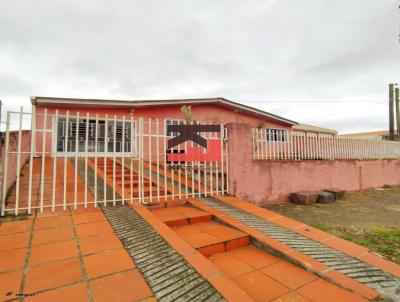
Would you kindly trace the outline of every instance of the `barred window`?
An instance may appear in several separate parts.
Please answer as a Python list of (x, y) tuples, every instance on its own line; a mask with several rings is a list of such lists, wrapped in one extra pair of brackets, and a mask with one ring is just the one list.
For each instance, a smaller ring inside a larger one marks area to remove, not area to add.
[(269, 128), (271, 129), (266, 129), (265, 134), (266, 138), (265, 136), (266, 141), (275, 141), (280, 142), (287, 141), (287, 130), (283, 129), (279, 129)]
[(87, 147), (87, 152), (94, 152), (96, 149), (96, 132), (97, 132), (97, 152), (114, 152), (114, 138), (115, 140), (115, 152), (135, 152), (136, 133), (136, 123), (126, 122), (124, 128), (122, 120), (115, 123), (115, 138), (114, 135), (114, 121), (107, 121), (107, 132), (106, 129), (106, 124), (104, 120), (98, 120), (97, 127), (97, 131), (96, 129), (96, 120), (83, 118), (77, 123), (76, 118), (69, 118), (68, 127), (66, 127), (66, 118), (59, 118), (57, 126), (56, 151), (59, 152), (85, 152)]

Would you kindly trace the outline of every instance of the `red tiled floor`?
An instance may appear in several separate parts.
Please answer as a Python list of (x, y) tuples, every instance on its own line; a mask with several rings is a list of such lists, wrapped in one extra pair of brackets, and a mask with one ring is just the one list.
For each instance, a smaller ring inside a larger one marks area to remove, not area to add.
[(61, 216), (70, 215), (70, 212), (68, 206), (66, 210), (63, 209), (63, 207), (56, 207), (54, 211), (54, 213), (51, 208), (44, 208), (43, 212), (41, 214), (39, 210), (37, 210), (37, 217), (48, 217)]
[(73, 240), (65, 241), (45, 244), (32, 247), (30, 265), (34, 266), (45, 262), (70, 258), (77, 257), (78, 253), (77, 245), (74, 239)]
[(21, 221), (5, 222), (0, 224), (0, 235), (5, 234), (17, 233), (22, 232), (28, 232), (31, 230), (32, 224), (32, 220), (23, 220)]
[(284, 295), (279, 297), (279, 298), (273, 300), (272, 302), (307, 302), (311, 301), (307, 299), (295, 292), (291, 292), (289, 293)]
[(252, 271), (252, 272), (242, 275), (233, 278), (233, 281), (240, 287), (244, 290), (252, 297), (257, 301), (264, 302), (276, 298), (285, 294), (290, 290), (278, 282), (270, 278), (261, 272), (259, 271)]
[(165, 223), (170, 226), (178, 226), (187, 224), (192, 223), (196, 223), (204, 221), (209, 221), (213, 217), (208, 213), (199, 209), (194, 208), (189, 206), (176, 206), (174, 207), (166, 208), (162, 208), (152, 209), (152, 213)]
[(220, 292), (222, 292), (227, 301), (232, 302), (246, 302), (244, 301), (254, 302), (254, 301), (245, 291), (240, 288), (233, 282), (228, 278), (226, 276), (220, 275), (213, 278), (212, 277), (209, 281), (212, 285), (218, 288)]
[(114, 249), (122, 247), (122, 245), (118, 238), (117, 238), (115, 234), (108, 234), (104, 235), (94, 236), (82, 238), (80, 240), (80, 247), (83, 255), (85, 255), (101, 251)]
[(66, 226), (64, 227), (55, 228), (49, 229), (39, 230), (35, 232), (34, 231), (32, 244), (33, 246), (48, 243), (69, 240), (75, 237), (74, 236), (72, 226)]
[[(72, 220), (74, 224), (79, 238), (87, 274), (91, 281), (95, 301), (146, 301), (152, 299), (151, 292), (130, 258), (100, 210), (96, 209), (62, 214), (58, 213), (37, 216), (30, 262), (24, 292), (46, 291), (35, 296), (25, 299), (31, 301), (51, 300), (64, 301), (86, 301), (86, 283), (72, 284), (82, 280), (82, 275), (76, 242), (73, 238)], [(161, 216), (165, 218), (178, 217), (191, 224), (181, 227), (174, 227), (176, 233), (164, 225), (159, 224), (169, 229), (167, 241), (174, 243), (179, 239), (181, 243), (172, 246), (183, 253), (187, 259), (192, 259), (195, 268), (204, 276), (218, 279), (221, 270), (258, 301), (269, 301), (274, 298), (278, 301), (328, 301), (332, 297), (339, 297), (340, 301), (362, 301), (349, 292), (325, 281), (314, 275), (251, 246), (243, 247), (239, 246), (250, 243), (248, 237), (240, 237), (243, 233), (212, 221), (194, 223), (187, 217), (196, 217), (202, 220), (206, 212), (183, 206), (181, 211), (174, 212), (175, 208), (167, 208)], [(29, 235), (32, 219), (27, 223), (16, 222), (17, 226), (7, 223), (5, 229), (0, 224), (0, 288), (9, 281), (2, 278), (7, 275), (18, 287), (15, 292), (19, 292), (21, 270), (15, 276), (1, 271), (20, 269), (25, 260), (26, 248), (19, 248), (20, 244), (29, 242)], [(203, 251), (206, 255), (222, 251), (229, 244), (225, 242), (219, 246), (212, 246), (217, 242), (234, 239), (229, 246), (236, 249), (228, 252), (216, 254), (210, 257), (211, 262), (192, 249), (189, 245), (185, 246), (182, 238), (201, 248), (202, 244), (214, 251), (209, 252)], [(291, 256), (300, 261), (308, 263), (310, 259), (306, 259), (292, 251)], [(293, 223), (280, 218), (281, 222), (286, 223), (288, 227), (293, 227)], [(3, 238), (3, 247), (15, 249), (1, 252)], [(313, 233), (317, 241), (322, 234)], [(324, 295), (319, 295), (318, 291), (322, 291)], [(14, 234), (7, 234), (6, 229)], [(44, 261), (55, 261), (50, 263), (44, 263)], [(150, 213), (153, 219), (158, 220)]]
[(84, 206), (85, 205), (78, 205), (76, 209), (73, 208), (73, 206), (70, 206), (71, 212), (73, 215), (76, 214), (84, 213), (97, 212), (101, 212), (101, 209), (99, 207), (95, 207), (94, 204), (88, 204), (86, 209)]
[(217, 243), (219, 244), (215, 244), (208, 246), (202, 247), (197, 249), (201, 254), (207, 257), (208, 256), (219, 253), (225, 252), (225, 247), (224, 243)]
[(196, 228), (203, 231), (204, 232), (213, 231), (211, 230), (219, 229), (223, 227), (222, 225), (215, 222), (203, 222), (201, 223), (197, 223), (193, 225)]
[(292, 289), (296, 289), (318, 278), (317, 276), (298, 267), (290, 263), (282, 261), (282, 262), (267, 267), (261, 270), (270, 277), (278, 281), (288, 287)]
[(20, 292), (20, 285), (22, 277), (22, 270), (19, 270), (19, 271), (1, 274), (0, 275), (0, 301), (3, 301), (11, 299), (16, 297), (15, 294)]
[(27, 276), (25, 287), (25, 292), (29, 293), (31, 292), (35, 292), (53, 288), (69, 284), (82, 280), (82, 274), (79, 259), (74, 259), (66, 260), (55, 262), (49, 263), (41, 265), (34, 267), (30, 267)]
[(210, 256), (210, 261), (226, 274), (230, 277), (233, 277), (248, 273), (254, 270), (253, 267), (238, 259), (225, 253), (221, 253)]
[(177, 233), (182, 236), (188, 236), (201, 233), (204, 231), (202, 231), (195, 226), (198, 224), (191, 224), (189, 225), (184, 226), (186, 227), (176, 226), (172, 227), (173, 230)]
[(124, 249), (120, 249), (116, 250), (108, 251), (102, 253), (98, 253), (84, 257), (84, 261), (86, 268), (87, 274), (89, 279), (125, 270), (134, 268), (135, 266), (130, 257)]
[(112, 301), (125, 302), (130, 302), (137, 301), (153, 295), (143, 278), (135, 268), (134, 270), (127, 272), (120, 273), (90, 281), (90, 285), (92, 289), (93, 295), (96, 302), (107, 302)]
[(19, 248), (26, 247), (29, 245), (29, 241), (30, 233), (26, 232), (24, 233), (17, 233), (6, 235), (0, 235), (0, 251), (4, 251)]
[(196, 217), (201, 216), (208, 215), (208, 213), (199, 209), (188, 206), (183, 206), (179, 207), (174, 207), (177, 208), (177, 212), (187, 217)]
[(185, 257), (194, 268), (205, 278), (207, 278), (216, 274), (220, 272), (215, 265), (212, 264), (209, 260), (198, 253), (194, 253)]
[(17, 249), (6, 251), (4, 251), (0, 252), (0, 273), (6, 271), (12, 270), (20, 268), (23, 268), (27, 250), (27, 248), (19, 248), (21, 249)]
[(94, 235), (104, 234), (108, 234), (113, 233), (113, 229), (107, 221), (99, 221), (101, 222), (96, 222), (84, 224), (76, 225), (76, 230), (78, 237), (86, 237)]
[(297, 290), (297, 292), (311, 301), (330, 302), (346, 301), (347, 302), (355, 302), (368, 301), (355, 295), (341, 288), (321, 279), (318, 280), (310, 283), (304, 286)]
[(234, 239), (242, 237), (246, 235), (242, 232), (228, 227), (226, 227), (222, 229), (216, 229), (207, 231), (207, 233), (217, 238), (221, 239), (225, 241), (227, 240)]
[(221, 240), (209, 234), (205, 233), (198, 233), (200, 234), (195, 234), (188, 236), (182, 236), (184, 239), (186, 241), (192, 246), (195, 248), (199, 248), (205, 246), (206, 246), (214, 244), (219, 243)]
[(281, 261), (280, 259), (269, 254), (259, 249), (252, 246), (248, 246), (246, 247), (240, 248), (229, 251), (228, 254), (237, 258), (248, 264), (256, 269), (261, 269), (268, 266)]
[(233, 250), (237, 248), (248, 246), (250, 243), (250, 239), (247, 235), (246, 237), (236, 238), (238, 239), (233, 239), (231, 240), (226, 242), (226, 250), (228, 251)]
[(25, 301), (34, 302), (55, 301), (60, 302), (85, 302), (89, 301), (87, 290), (85, 283), (82, 282), (75, 284), (40, 293), (32, 297), (27, 297), (24, 299)]
[(63, 226), (67, 226), (72, 224), (71, 217), (69, 216), (53, 216), (51, 217), (45, 217), (37, 218), (35, 224), (35, 231), (45, 229), (53, 228), (57, 228)]
[(74, 215), (72, 215), (73, 220), (75, 224), (89, 223), (92, 222), (105, 221), (106, 219), (102, 212), (90, 212), (88, 213), (82, 213)]
[(192, 246), (200, 251), (203, 255), (207, 256), (217, 252), (222, 252), (226, 249), (232, 249), (249, 244), (249, 239), (246, 234), (232, 228), (213, 221), (207, 221), (209, 222), (196, 223), (188, 225), (173, 227), (176, 233)]
[(210, 221), (212, 220), (212, 215), (207, 215), (205, 216), (200, 216), (192, 217), (190, 218), (190, 222), (191, 224)]

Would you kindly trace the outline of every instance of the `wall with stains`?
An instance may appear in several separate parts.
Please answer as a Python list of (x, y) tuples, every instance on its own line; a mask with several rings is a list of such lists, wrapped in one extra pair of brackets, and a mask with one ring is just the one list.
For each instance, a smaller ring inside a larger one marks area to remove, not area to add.
[(239, 197), (258, 204), (267, 203), (277, 203), (287, 201), (290, 193), (298, 191), (314, 191), (332, 188), (338, 188), (350, 191), (379, 187), (385, 185), (400, 185), (400, 160), (312, 160), (294, 161), (284, 160), (278, 161), (256, 160), (252, 159), (251, 127), (246, 124), (228, 124), (227, 127), (230, 134), (228, 146), (229, 181), (230, 193)]

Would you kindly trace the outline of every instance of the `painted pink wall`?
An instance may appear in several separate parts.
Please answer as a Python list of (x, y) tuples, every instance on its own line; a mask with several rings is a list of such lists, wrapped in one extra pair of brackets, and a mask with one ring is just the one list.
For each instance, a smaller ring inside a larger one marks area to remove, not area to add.
[[(7, 191), (12, 187), (16, 180), (17, 174), (17, 160), (18, 142), (18, 138), (19, 134), (18, 131), (10, 131), (9, 136), (9, 147), (7, 151), (8, 155), (7, 174), (7, 186), (6, 184)], [(21, 170), (29, 158), (29, 154), (31, 141), (31, 131), (27, 130), (23, 130), (21, 137), (21, 156), (20, 158)], [(3, 177), (4, 170), (3, 164), (5, 153), (5, 145), (3, 142), (5, 139), (5, 133), (0, 133), (0, 177), (2, 181), (4, 176)], [(0, 185), (0, 196), (2, 196), (2, 191), (3, 187)]]
[[(42, 142), (43, 138), (42, 131), (44, 123), (44, 109), (47, 108), (48, 117), (46, 123), (47, 134), (46, 135), (46, 152), (50, 152), (52, 143), (52, 120), (51, 116), (55, 114), (57, 108), (60, 115), (65, 115), (68, 109), (70, 117), (75, 116), (79, 111), (80, 117), (85, 117), (88, 112), (91, 118), (95, 118), (97, 112), (100, 119), (105, 117), (106, 113), (111, 120), (116, 115), (118, 119), (122, 119), (123, 115), (128, 120), (133, 116), (134, 120), (143, 117), (145, 123), (149, 117), (155, 124), (155, 119), (159, 119), (160, 124), (166, 118), (184, 119), (181, 110), (181, 106), (167, 106), (152, 108), (142, 108), (138, 109), (124, 108), (113, 108), (67, 107), (63, 106), (58, 107), (52, 106), (47, 107), (37, 106), (36, 109), (37, 116), (36, 121), (36, 152), (41, 152), (42, 148)], [(263, 123), (264, 126), (274, 127), (284, 129), (290, 129), (290, 127), (275, 120), (269, 120), (259, 117), (251, 116), (241, 112), (237, 112), (232, 109), (210, 104), (211, 105), (192, 105), (192, 111), (193, 119), (202, 121), (211, 124), (241, 123), (245, 123), (254, 127)], [(164, 132), (164, 127), (160, 127), (160, 133)], [(155, 133), (154, 125), (151, 133)]]
[(400, 185), (400, 160), (337, 160), (333, 161), (327, 160), (311, 161), (276, 161), (252, 160), (251, 128), (248, 124), (228, 124), (227, 127), (230, 134), (228, 150), (229, 176), (230, 193), (239, 197), (259, 204), (266, 203), (286, 202), (290, 193), (298, 191), (315, 191), (330, 188), (338, 188), (351, 191), (382, 186), (386, 184), (393, 185)]

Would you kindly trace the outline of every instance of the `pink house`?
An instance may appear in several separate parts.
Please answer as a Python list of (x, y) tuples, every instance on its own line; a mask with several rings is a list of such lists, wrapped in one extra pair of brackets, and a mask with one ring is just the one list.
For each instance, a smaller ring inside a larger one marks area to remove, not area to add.
[[(158, 163), (162, 164), (167, 151), (164, 144), (170, 137), (166, 132), (166, 125), (181, 124), (185, 123), (185, 115), (182, 110), (182, 106), (190, 106), (191, 110), (190, 118), (194, 123), (222, 125), (221, 133), (214, 135), (224, 141), (222, 162), (212, 175), (224, 175), (225, 188), (227, 192), (257, 203), (286, 201), (291, 192), (301, 190), (320, 190), (325, 188), (338, 187), (349, 190), (356, 190), (385, 184), (400, 183), (400, 177), (397, 171), (399, 155), (395, 149), (393, 155), (383, 158), (378, 154), (367, 157), (361, 154), (376, 148), (363, 142), (339, 140), (334, 130), (303, 124), (248, 106), (222, 98), (163, 100), (140, 100), (130, 101), (39, 97), (32, 97), (31, 101), (36, 115), (36, 152), (41, 153), (43, 144), (43, 135), (46, 135), (45, 151), (64, 155), (76, 156), (74, 122), (78, 112), (80, 120), (78, 137), (83, 142), (78, 144), (78, 156), (94, 155), (93, 127), (89, 127), (88, 146), (84, 146), (86, 120), (89, 116), (89, 125), (94, 126), (97, 115), (100, 136), (97, 143), (97, 157), (114, 151), (113, 141), (116, 141), (117, 156), (121, 150), (122, 137), (121, 132), (125, 133), (125, 152), (131, 152), (133, 156), (137, 156), (138, 132), (144, 134), (141, 145), (142, 158), (151, 164)], [(66, 144), (65, 130), (65, 120), (68, 112), (70, 124), (70, 142)], [(109, 125), (108, 130), (109, 143), (104, 147), (104, 138), (107, 131), (104, 126), (106, 118)], [(58, 115), (58, 131), (54, 128), (56, 111)], [(259, 158), (254, 155), (268, 152), (269, 156)], [(177, 152), (183, 152), (188, 146), (180, 145)], [(43, 128), (45, 110), (47, 118), (45, 132)], [(116, 133), (112, 133), (114, 120), (116, 120)], [(388, 162), (376, 161), (376, 159), (393, 159)], [(124, 132), (137, 133), (130, 136)], [(121, 129), (125, 119), (125, 130)], [(388, 149), (382, 144), (382, 150)]]
[[(230, 123), (247, 124), (253, 127), (262, 127), (270, 129), (271, 133), (278, 139), (284, 139), (285, 133), (291, 131), (293, 125), (298, 124), (288, 119), (251, 107), (222, 98), (196, 99), (126, 101), (87, 99), (57, 98), (45, 97), (32, 97), (31, 100), (34, 112), (36, 112), (36, 151), (40, 153), (43, 139), (43, 130), (45, 109), (47, 109), (46, 132), (48, 137), (46, 139), (46, 151), (54, 150), (54, 141), (55, 137), (54, 132), (55, 126), (54, 117), (58, 109), (59, 120), (60, 126), (63, 127), (67, 112), (72, 123), (79, 111), (81, 127), (85, 122), (87, 114), (89, 114), (90, 123), (94, 123), (97, 114), (100, 123), (104, 123), (107, 115), (108, 122), (112, 123), (114, 118), (120, 121), (124, 116), (127, 122), (132, 118), (136, 121), (142, 117), (146, 123), (150, 118), (153, 122), (168, 124), (177, 123), (183, 123), (184, 117), (182, 110), (182, 106), (186, 105), (191, 107), (192, 117), (194, 121), (210, 124), (224, 125)], [(159, 131), (163, 132), (166, 127), (160, 127)]]
[[(133, 200), (152, 203), (164, 200), (221, 194), (230, 194), (259, 204), (287, 201), (290, 193), (303, 190), (312, 191), (333, 188), (356, 190), (389, 184), (400, 184), (400, 148), (398, 143), (338, 137), (334, 130), (299, 123), (277, 115), (222, 98), (163, 100), (138, 100), (132, 101), (42, 97), (32, 97), (32, 139), (25, 139), (21, 131), (15, 133), (16, 138), (21, 135), (22, 143), (5, 146), (8, 162), (3, 183), (3, 211), (55, 207), (93, 203)], [(18, 117), (21, 123), (26, 114), (21, 112)], [(24, 174), (11, 173), (22, 169)], [(206, 143), (196, 142), (195, 137)], [(170, 142), (180, 141), (170, 146)]]

